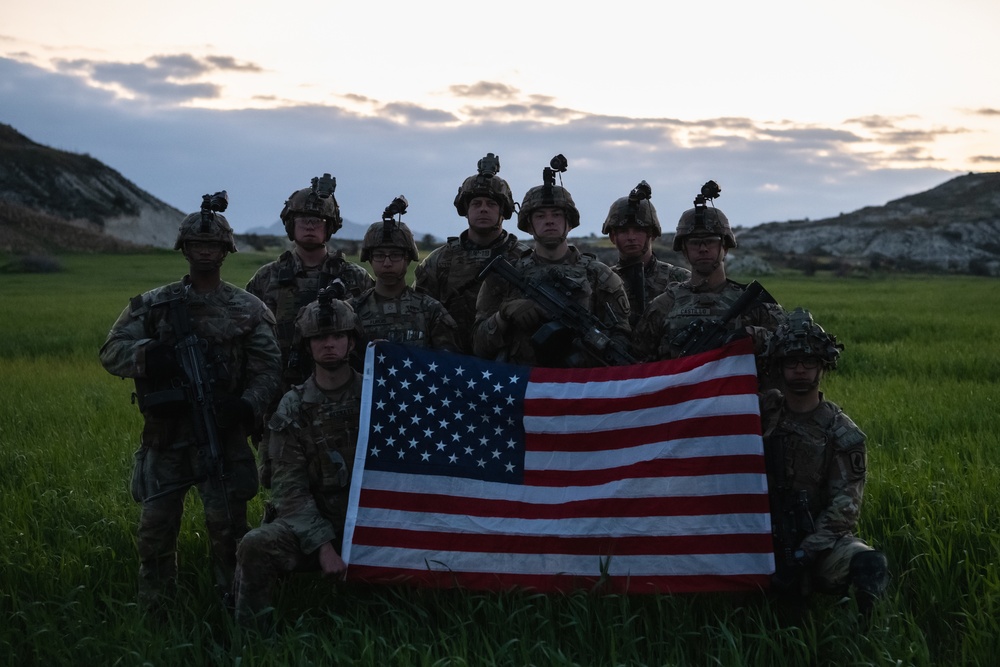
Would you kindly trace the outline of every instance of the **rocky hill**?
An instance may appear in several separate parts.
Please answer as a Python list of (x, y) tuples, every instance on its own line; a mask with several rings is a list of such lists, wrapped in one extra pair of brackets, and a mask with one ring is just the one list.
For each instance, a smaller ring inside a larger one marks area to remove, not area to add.
[(134, 185), (120, 174), (92, 157), (54, 149), (35, 143), (8, 125), (0, 124), (0, 252), (19, 253), (60, 250), (111, 251), (137, 246), (173, 247), (179, 220), (185, 215)]
[(891, 201), (883, 206), (871, 206), (830, 219), (771, 223), (737, 231), (740, 248), (733, 252), (734, 258), (744, 262), (754, 256), (776, 265), (804, 266), (811, 262), (829, 265), (833, 259), (842, 267), (892, 268), (906, 270), (1000, 275), (1000, 173), (972, 173), (952, 179), (930, 190)]

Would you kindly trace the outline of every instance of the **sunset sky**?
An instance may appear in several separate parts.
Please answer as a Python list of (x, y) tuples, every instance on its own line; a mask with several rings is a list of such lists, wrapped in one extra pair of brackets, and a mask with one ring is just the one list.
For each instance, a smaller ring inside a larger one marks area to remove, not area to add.
[(337, 196), (346, 219), (367, 225), (399, 193), (411, 201), (406, 223), (443, 238), (463, 229), (451, 202), (459, 185), (486, 152), (496, 153), (517, 200), (541, 179), (541, 170), (557, 152), (570, 161), (563, 180), (582, 212), (582, 233), (599, 232), (610, 203), (646, 179), (664, 227), (671, 229), (706, 179), (723, 185), (718, 205), (735, 224), (747, 226), (775, 220), (828, 217), (928, 189), (964, 172), (1000, 170), (1000, 4), (996, 0), (789, 2), (607, 2), (594, 9), (568, 2), (339, 2), (123, 1), (15, 3), (9, 0), (0, 9), (0, 119), (38, 143), (97, 157), (158, 198), (185, 211), (196, 210), (204, 193), (225, 188), (230, 192), (230, 219), (238, 231), (274, 224), (286, 196), (326, 171), (338, 178)]

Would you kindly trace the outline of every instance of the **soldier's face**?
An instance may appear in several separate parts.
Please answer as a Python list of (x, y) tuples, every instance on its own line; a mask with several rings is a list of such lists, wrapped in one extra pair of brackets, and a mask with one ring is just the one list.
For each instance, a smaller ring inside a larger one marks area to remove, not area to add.
[(619, 251), (620, 257), (623, 260), (637, 259), (643, 256), (649, 247), (650, 239), (650, 235), (644, 228), (634, 225), (611, 229), (609, 235), (610, 239)]
[(297, 216), (294, 220), (294, 226), (293, 235), (296, 243), (302, 247), (310, 249), (325, 244), (326, 230), (326, 221), (319, 217), (315, 216)]
[(210, 271), (220, 267), (228, 253), (228, 249), (223, 243), (214, 241), (188, 241), (184, 243), (184, 254), (192, 271)]
[(697, 236), (684, 239), (684, 254), (691, 266), (693, 272), (704, 275), (712, 273), (725, 256), (726, 252), (723, 246), (721, 236)]
[(311, 355), (315, 363), (319, 366), (332, 369), (342, 365), (347, 359), (353, 348), (353, 340), (346, 332), (335, 332), (310, 338), (309, 343)]
[(470, 229), (481, 231), (491, 231), (500, 226), (500, 220), (501, 216), (499, 203), (488, 197), (475, 197), (469, 202), (467, 218)]
[(795, 394), (806, 394), (818, 387), (822, 369), (822, 365), (817, 357), (789, 357), (782, 359), (781, 365), (784, 383), (788, 391)]
[(533, 236), (536, 241), (543, 242), (556, 240), (561, 241), (566, 237), (568, 230), (568, 223), (563, 209), (555, 207), (545, 207), (533, 211), (531, 217)]
[(397, 247), (378, 247), (372, 250), (370, 263), (377, 280), (386, 285), (396, 285), (400, 281), (405, 279), (410, 261), (405, 251)]

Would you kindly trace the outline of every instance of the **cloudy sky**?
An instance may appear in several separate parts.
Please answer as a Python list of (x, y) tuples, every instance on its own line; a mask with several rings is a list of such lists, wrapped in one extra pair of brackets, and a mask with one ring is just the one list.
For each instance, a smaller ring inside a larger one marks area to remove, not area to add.
[(582, 233), (598, 232), (611, 202), (646, 179), (664, 226), (671, 227), (707, 179), (718, 180), (724, 193), (717, 203), (736, 225), (832, 216), (928, 189), (964, 172), (1000, 170), (1000, 4), (994, 0), (842, 0), (836, 3), (647, 1), (584, 3), (508, 0), (504, 2), (229, 1), (36, 0), (4, 3), (0, 11), (0, 119), (38, 143), (99, 158), (154, 195), (185, 212), (197, 209), (202, 194), (224, 188), (230, 192), (229, 218), (238, 231), (275, 223), (285, 197), (325, 171), (337, 177), (337, 197), (347, 220), (367, 224), (399, 193), (411, 201), (406, 220), (412, 228), (444, 237), (463, 228), (451, 203), (459, 185), (487, 152), (496, 153), (517, 200), (541, 179), (542, 169), (557, 152), (569, 158), (563, 181), (582, 211)]

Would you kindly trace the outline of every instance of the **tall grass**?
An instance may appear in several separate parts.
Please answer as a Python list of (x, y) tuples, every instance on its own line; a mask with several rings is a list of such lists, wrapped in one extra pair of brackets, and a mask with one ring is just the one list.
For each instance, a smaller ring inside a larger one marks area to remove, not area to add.
[[(318, 576), (302, 575), (283, 582), (276, 601), (281, 620), (279, 636), (270, 640), (240, 632), (220, 608), (208, 570), (208, 545), (196, 496), (189, 496), (180, 542), (180, 589), (174, 613), (164, 622), (147, 621), (136, 609), (137, 565), (133, 538), (139, 509), (128, 497), (127, 482), (142, 420), (129, 401), (132, 385), (106, 374), (96, 356), (109, 327), (132, 295), (181, 276), (185, 265), (175, 252), (137, 256), (64, 258), (65, 273), (0, 276), (0, 664), (189, 665), (197, 664), (280, 665), (755, 665), (796, 664), (867, 665), (994, 664), (1000, 651), (1000, 532), (996, 529), (1000, 500), (1000, 362), (996, 359), (1000, 313), (995, 279), (902, 277), (869, 280), (779, 277), (764, 282), (786, 307), (805, 306), (847, 345), (839, 371), (826, 378), (825, 391), (868, 433), (870, 474), (859, 532), (888, 554), (895, 579), (868, 632), (861, 631), (852, 601), (816, 596), (803, 616), (789, 619), (784, 610), (757, 596), (703, 595), (630, 597), (585, 591), (553, 596), (520, 591), (492, 594), (335, 584)], [(240, 286), (268, 256), (242, 252), (227, 259), (223, 277)]]

